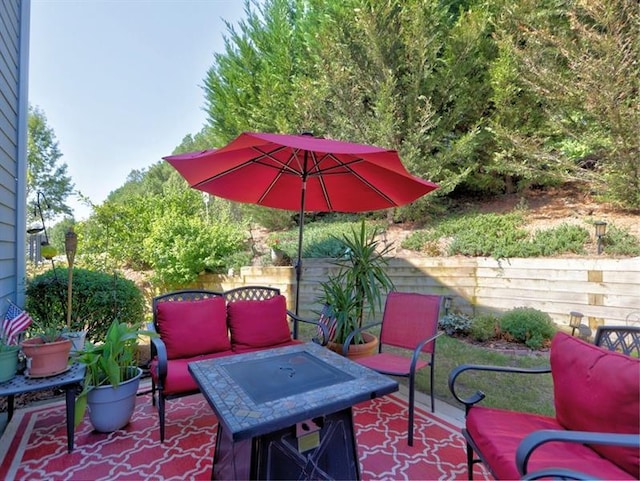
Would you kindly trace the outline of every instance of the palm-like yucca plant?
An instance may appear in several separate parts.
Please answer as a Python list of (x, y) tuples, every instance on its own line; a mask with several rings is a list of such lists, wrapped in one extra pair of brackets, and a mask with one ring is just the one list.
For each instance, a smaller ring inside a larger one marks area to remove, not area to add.
[[(383, 244), (376, 238), (380, 233), (380, 229), (376, 228), (368, 232), (363, 219), (359, 229), (352, 228), (352, 232), (335, 238), (344, 244), (345, 254), (334, 263), (340, 267), (339, 274), (330, 277), (322, 283), (323, 295), (322, 301), (329, 305), (336, 320), (336, 332), (334, 342), (342, 344), (351, 331), (362, 326), (366, 310), (373, 316), (382, 309), (383, 299), (386, 293), (394, 288), (393, 283), (386, 271), (388, 263), (388, 255), (391, 250), (391, 245)], [(354, 339), (354, 343), (358, 344), (364, 342), (359, 334)]]

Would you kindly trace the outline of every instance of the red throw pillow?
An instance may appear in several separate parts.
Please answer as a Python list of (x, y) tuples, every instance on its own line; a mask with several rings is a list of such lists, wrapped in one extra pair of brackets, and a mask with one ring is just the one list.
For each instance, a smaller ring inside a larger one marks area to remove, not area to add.
[[(552, 342), (550, 358), (554, 387), (554, 399), (557, 421), (569, 430), (638, 434), (640, 430), (640, 359), (635, 358), (601, 348), (564, 333), (557, 333)], [(636, 448), (624, 448), (615, 446), (591, 445), (593, 449), (639, 479), (640, 473), (640, 454)]]
[(291, 340), (290, 328), (287, 321), (286, 300), (282, 294), (266, 300), (240, 300), (228, 303), (228, 318), (233, 350), (244, 350), (250, 348), (259, 348), (277, 345)]
[(166, 346), (169, 359), (192, 357), (199, 355), (208, 354), (231, 349), (226, 322), (226, 305), (225, 300), (222, 296), (199, 300), (189, 301), (162, 302), (158, 304), (157, 320), (159, 333)]

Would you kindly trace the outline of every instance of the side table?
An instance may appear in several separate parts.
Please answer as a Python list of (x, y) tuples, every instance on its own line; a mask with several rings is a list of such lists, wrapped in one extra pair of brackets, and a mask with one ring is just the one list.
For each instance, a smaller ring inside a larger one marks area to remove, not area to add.
[(81, 387), (85, 376), (86, 365), (74, 362), (66, 372), (56, 375), (44, 378), (29, 378), (22, 375), (18, 375), (11, 380), (0, 384), (0, 396), (7, 397), (8, 421), (12, 419), (14, 411), (14, 401), (15, 395), (31, 392), (54, 388), (60, 388), (65, 390), (66, 414), (67, 439), (68, 443), (68, 452), (71, 453), (74, 446), (74, 416), (76, 392), (78, 387)]

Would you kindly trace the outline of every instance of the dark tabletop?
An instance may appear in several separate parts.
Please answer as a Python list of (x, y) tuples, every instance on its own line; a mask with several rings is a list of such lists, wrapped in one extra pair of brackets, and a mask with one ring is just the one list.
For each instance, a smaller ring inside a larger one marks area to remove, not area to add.
[(27, 392), (42, 390), (55, 387), (62, 387), (71, 384), (78, 384), (84, 380), (86, 366), (83, 364), (75, 363), (70, 365), (68, 370), (60, 374), (41, 378), (30, 378), (23, 375), (19, 375), (8, 381), (0, 383), (0, 396), (5, 396), (19, 394)]
[(220, 421), (236, 441), (269, 433), (308, 419), (336, 412), (348, 408), (357, 403), (375, 398), (398, 390), (398, 384), (395, 380), (364, 367), (314, 343), (308, 343), (275, 349), (235, 355), (189, 363), (189, 370)]

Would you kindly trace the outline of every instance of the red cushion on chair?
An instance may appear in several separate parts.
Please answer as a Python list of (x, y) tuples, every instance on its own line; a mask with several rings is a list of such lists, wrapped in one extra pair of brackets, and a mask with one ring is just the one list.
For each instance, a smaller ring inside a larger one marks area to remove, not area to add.
[[(564, 427), (571, 430), (636, 434), (640, 432), (640, 359), (634, 358), (598, 347), (563, 333), (557, 333), (552, 342), (550, 359), (554, 384), (554, 398), (557, 420)], [(636, 477), (640, 478), (640, 452), (635, 448), (625, 448), (613, 446), (593, 445), (594, 450)]]
[[(188, 370), (188, 364), (191, 362), (226, 356), (232, 354), (232, 351), (228, 350), (211, 354), (187, 358), (173, 359), (168, 362), (167, 374), (164, 385), (163, 393), (166, 395), (184, 393), (192, 391), (196, 391), (199, 389), (193, 377)], [(151, 361), (150, 370), (151, 375), (154, 380), (158, 381), (157, 372), (157, 358)]]
[(273, 346), (291, 341), (291, 336), (287, 319), (286, 300), (283, 295), (278, 295), (269, 299), (263, 300), (241, 300), (230, 302), (227, 309), (228, 313), (228, 321), (231, 334), (232, 349), (236, 351)]
[[(535, 431), (543, 429), (563, 429), (555, 418), (539, 415), (478, 406), (474, 406), (469, 412), (466, 419), (466, 428), (497, 479), (521, 479), (515, 462), (517, 447), (525, 436)], [(618, 468), (609, 461), (601, 457), (585, 445), (574, 443), (556, 443), (552, 442), (538, 447), (532, 455), (528, 463), (528, 472), (552, 467), (583, 471), (587, 470), (594, 479), (631, 479), (628, 473)]]
[(183, 358), (229, 350), (231, 347), (226, 322), (226, 305), (224, 297), (214, 297), (207, 299), (188, 301), (162, 302), (158, 304), (157, 320), (159, 333), (167, 348), (168, 359)]
[[(391, 354), (391, 353), (384, 352), (382, 353), (356, 359), (356, 362), (369, 368), (388, 375), (407, 376), (410, 374), (412, 357)], [(420, 359), (416, 362), (416, 371), (425, 367), (430, 363)]]

